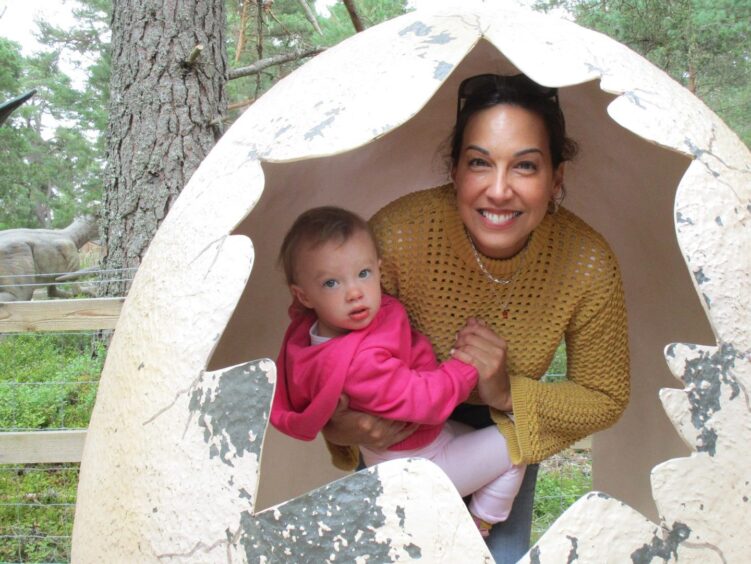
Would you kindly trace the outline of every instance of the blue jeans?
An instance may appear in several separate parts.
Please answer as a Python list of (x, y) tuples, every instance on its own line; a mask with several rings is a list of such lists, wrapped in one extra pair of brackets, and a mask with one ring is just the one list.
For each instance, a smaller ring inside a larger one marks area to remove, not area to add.
[(506, 521), (494, 525), (487, 540), (488, 547), (497, 564), (515, 564), (529, 549), (535, 488), (539, 464), (532, 464), (527, 466), (525, 476), (518, 494), (514, 501), (510, 515)]
[[(527, 466), (525, 476), (519, 492), (514, 501), (510, 515), (506, 521), (493, 526), (487, 541), (490, 552), (497, 564), (515, 564), (528, 551), (530, 541), (534, 498), (538, 467), (536, 463)], [(451, 418), (472, 426), (476, 428), (482, 428), (494, 424), (490, 418), (488, 408), (484, 406), (477, 406), (462, 404), (455, 409)]]

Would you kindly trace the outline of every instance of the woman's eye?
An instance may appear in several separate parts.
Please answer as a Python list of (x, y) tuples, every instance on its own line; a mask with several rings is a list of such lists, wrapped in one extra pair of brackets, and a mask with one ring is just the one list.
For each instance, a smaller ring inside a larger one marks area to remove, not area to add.
[(364, 279), (370, 277), (372, 273), (371, 269), (367, 268), (362, 270), (358, 273), (359, 278)]
[(471, 158), (469, 162), (469, 166), (472, 167), (483, 167), (487, 166), (487, 161), (481, 158)]
[(327, 288), (333, 288), (337, 286), (338, 282), (334, 279), (329, 279), (325, 281), (324, 281), (322, 285)]
[(517, 164), (518, 169), (519, 168), (526, 171), (536, 171), (538, 167), (537, 168), (537, 164), (531, 161), (523, 161)]

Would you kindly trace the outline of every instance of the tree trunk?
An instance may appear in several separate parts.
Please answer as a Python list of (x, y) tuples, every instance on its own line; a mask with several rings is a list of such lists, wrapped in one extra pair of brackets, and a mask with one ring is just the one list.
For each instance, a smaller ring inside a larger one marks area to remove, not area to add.
[(358, 13), (355, 5), (354, 0), (342, 0), (353, 24), (353, 26), (358, 33), (364, 31), (365, 28)]
[[(227, 75), (224, 0), (115, 0), (113, 5), (111, 94), (102, 232), (106, 246), (105, 269), (137, 268), (160, 223), (182, 189), (216, 141), (216, 120), (225, 114), (227, 103), (226, 85)], [(101, 286), (105, 295), (123, 295), (129, 283), (116, 281)], [(195, 62), (188, 62), (188, 57), (198, 45), (204, 45)]]

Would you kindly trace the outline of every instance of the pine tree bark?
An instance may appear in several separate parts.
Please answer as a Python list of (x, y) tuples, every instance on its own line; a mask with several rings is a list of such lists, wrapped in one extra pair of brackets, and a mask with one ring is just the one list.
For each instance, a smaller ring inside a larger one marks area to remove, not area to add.
[[(106, 245), (105, 268), (112, 269), (138, 267), (158, 227), (178, 195), (217, 139), (216, 123), (226, 112), (227, 59), (224, 34), (225, 26), (224, 0), (114, 0), (112, 21), (112, 72), (110, 82), (111, 99), (110, 103), (102, 233)], [(102, 285), (103, 295), (124, 295), (129, 283), (115, 281)], [(204, 46), (195, 61), (190, 62), (189, 57), (199, 45)]]

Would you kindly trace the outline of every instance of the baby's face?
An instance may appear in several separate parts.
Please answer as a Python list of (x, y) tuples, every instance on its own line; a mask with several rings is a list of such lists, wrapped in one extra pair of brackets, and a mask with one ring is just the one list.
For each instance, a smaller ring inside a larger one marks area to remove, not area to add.
[(332, 337), (341, 335), (353, 330), (362, 329), (369, 325), (380, 308), (381, 298), (379, 261), (375, 245), (367, 232), (358, 230), (346, 242), (330, 241), (315, 248), (304, 248), (298, 253), (295, 271), (297, 282), (291, 286), (292, 291), (301, 303), (316, 312), (319, 323), (319, 333), (323, 336)]

